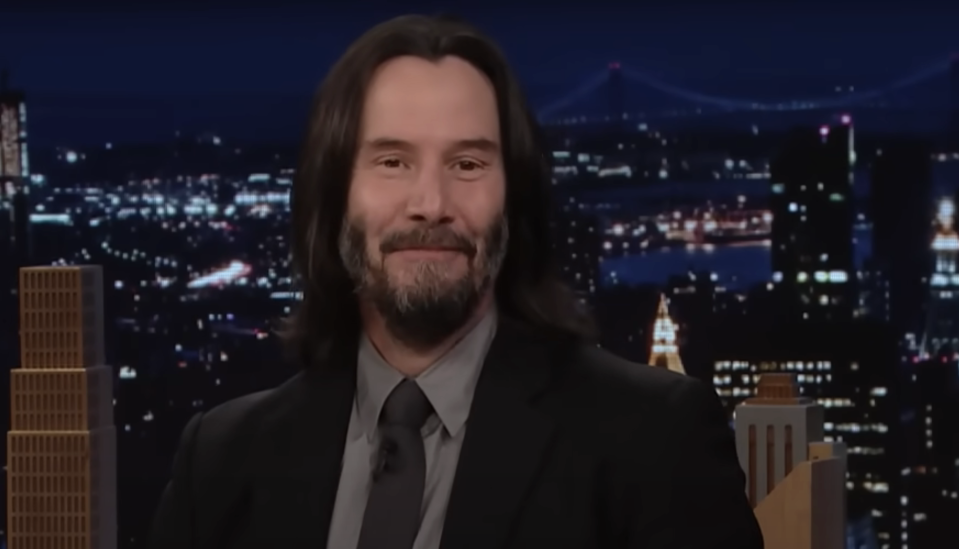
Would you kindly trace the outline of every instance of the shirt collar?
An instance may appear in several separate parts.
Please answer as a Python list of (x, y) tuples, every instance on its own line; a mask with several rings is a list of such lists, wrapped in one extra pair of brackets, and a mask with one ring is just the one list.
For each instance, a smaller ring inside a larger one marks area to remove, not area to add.
[[(492, 310), (451, 349), (415, 379), (429, 400), (443, 426), (451, 436), (455, 436), (464, 426), (468, 418), (476, 385), (488, 350), (496, 331), (496, 312)], [(382, 407), (392, 391), (405, 377), (386, 362), (366, 335), (361, 336), (358, 357), (356, 401), (357, 411), (364, 432), (371, 440), (375, 434)]]

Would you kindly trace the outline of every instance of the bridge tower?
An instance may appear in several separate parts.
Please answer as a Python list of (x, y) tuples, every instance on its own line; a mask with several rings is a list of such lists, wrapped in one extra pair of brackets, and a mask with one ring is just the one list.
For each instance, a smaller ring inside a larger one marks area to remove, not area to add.
[(622, 126), (624, 121), (624, 116), (626, 111), (625, 100), (625, 84), (623, 75), (621, 71), (621, 66), (619, 62), (610, 62), (608, 66), (608, 74), (607, 91), (608, 93), (607, 114), (611, 123), (617, 126)]
[(959, 53), (955, 53), (952, 57), (949, 69), (949, 98), (948, 107), (949, 111), (948, 122), (948, 144), (955, 149), (959, 149)]

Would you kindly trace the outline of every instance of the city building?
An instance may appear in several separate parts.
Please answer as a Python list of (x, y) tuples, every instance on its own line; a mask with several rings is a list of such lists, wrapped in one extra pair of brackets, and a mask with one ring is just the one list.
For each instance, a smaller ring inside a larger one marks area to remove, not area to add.
[(905, 444), (905, 463), (902, 473), (901, 517), (903, 522), (902, 547), (937, 547), (943, 540), (955, 537), (956, 519), (959, 515), (959, 369), (955, 360), (937, 357), (909, 365), (911, 373), (907, 389), (904, 418)]
[(852, 317), (858, 301), (855, 289), (853, 227), (854, 217), (853, 178), (854, 150), (852, 121), (845, 115), (840, 124), (823, 126), (818, 129), (797, 129), (790, 134), (783, 148), (771, 164), (771, 184), (770, 207), (772, 211), (771, 259), (776, 293), (780, 304), (780, 314), (796, 320), (844, 320)]
[(102, 269), (96, 266), (24, 268), (20, 270), (20, 368), (11, 371), (11, 429), (8, 435), (7, 469), (8, 481), (7, 537), (9, 549), (66, 548), (115, 549), (117, 545), (116, 458), (116, 435), (113, 423), (112, 370), (105, 365)]
[(580, 203), (571, 197), (563, 201), (554, 213), (553, 223), (555, 255), (560, 262), (558, 266), (564, 279), (573, 289), (585, 304), (591, 304), (592, 297), (596, 292), (600, 282), (600, 268), (601, 236), (596, 217), (580, 209)]
[(931, 246), (935, 261), (929, 284), (931, 292), (926, 300), (926, 324), (920, 344), (920, 349), (923, 358), (936, 357), (945, 357), (949, 360), (954, 360), (959, 353), (959, 324), (956, 320), (959, 316), (959, 271), (957, 271), (957, 259), (959, 259), (959, 239), (955, 227), (956, 206), (952, 199), (947, 198), (940, 201), (934, 223), (935, 231)]
[[(0, 326), (15, 326), (17, 321), (15, 290), (17, 285), (17, 268), (27, 264), (30, 251), (28, 237), (30, 232), (28, 194), (29, 167), (26, 140), (26, 108), (23, 94), (7, 88), (7, 73), (0, 70), (0, 263), (3, 267), (0, 271)], [(0, 333), (0, 351), (12, 346), (15, 355), (16, 337), (11, 333)], [(0, 408), (0, 422), (5, 425), (9, 424), (9, 406)], [(9, 377), (1, 376), (0, 391), (6, 393), (9, 389)]]
[(666, 368), (672, 371), (685, 375), (686, 372), (679, 354), (677, 331), (677, 327), (669, 313), (668, 306), (668, 299), (661, 293), (657, 310), (656, 317), (653, 323), (652, 334), (648, 364), (653, 366)]
[(741, 465), (747, 476), (747, 492), (763, 533), (766, 546), (772, 549), (844, 549), (846, 540), (845, 529), (845, 483), (846, 455), (844, 443), (824, 441), (824, 409), (807, 397), (801, 396), (792, 374), (765, 374), (760, 377), (755, 396), (736, 407), (735, 427), (737, 450)]
[(935, 221), (931, 247), (935, 258), (925, 301), (927, 318), (916, 347), (917, 353), (906, 354), (903, 426), (905, 437), (905, 461), (903, 471), (903, 494), (901, 500), (902, 546), (932, 547), (940, 540), (954, 535), (955, 517), (959, 517), (959, 324), (959, 273), (957, 267), (959, 240), (955, 228), (955, 202), (948, 198), (940, 201)]
[[(28, 199), (29, 189), (28, 182), (30, 173), (27, 143), (27, 127), (25, 95), (21, 92), (12, 90), (7, 88), (7, 74), (0, 71), (0, 211), (6, 210), (2, 223), (8, 226), (0, 232), (6, 233), (1, 254), (13, 259), (13, 264), (18, 267), (24, 266), (29, 257), (29, 216)], [(15, 283), (14, 280), (3, 280), (4, 284)]]
[(932, 259), (929, 248), (931, 234), (929, 218), (935, 207), (932, 197), (932, 147), (927, 143), (918, 139), (900, 138), (896, 139), (884, 139), (872, 166), (868, 213), (872, 226), (871, 274), (878, 278), (875, 297), (885, 302), (882, 313), (877, 317), (892, 323), (901, 336), (920, 331), (922, 327), (922, 309), (928, 290), (926, 283)]
[[(952, 320), (959, 311), (959, 274), (955, 271), (959, 242), (955, 229), (955, 201), (946, 198), (935, 205), (932, 198), (931, 145), (918, 139), (900, 138), (895, 140), (885, 139), (873, 164), (869, 206), (873, 229), (872, 260), (885, 285), (886, 310), (882, 320), (889, 323), (899, 344), (901, 364), (895, 376), (901, 392), (903, 441), (899, 511), (901, 530), (898, 542), (902, 548), (934, 546), (944, 532), (943, 513), (948, 512), (949, 476), (948, 469), (952, 469), (954, 487), (956, 465), (943, 462), (950, 447), (950, 423), (955, 433), (956, 418), (950, 418), (950, 392), (957, 399), (946, 374), (956, 371), (954, 355), (959, 338), (959, 329)], [(932, 211), (936, 216), (933, 224), (928, 223)]]
[(847, 448), (847, 509), (850, 523), (872, 522), (879, 547), (897, 547), (901, 528), (899, 492), (901, 479), (900, 403), (895, 374), (900, 365), (897, 343), (888, 324), (861, 320), (844, 322), (816, 323), (800, 320), (789, 324), (737, 322), (726, 319), (712, 326), (713, 385), (730, 412), (744, 399), (756, 396), (761, 377), (766, 374), (781, 373), (793, 374), (802, 395), (810, 398), (824, 409), (823, 441), (844, 442)]
[(875, 321), (890, 322), (891, 314), (889, 301), (890, 287), (886, 269), (881, 268), (879, 262), (875, 256), (868, 256), (864, 261), (857, 272), (859, 301), (855, 316), (859, 318), (864, 318)]

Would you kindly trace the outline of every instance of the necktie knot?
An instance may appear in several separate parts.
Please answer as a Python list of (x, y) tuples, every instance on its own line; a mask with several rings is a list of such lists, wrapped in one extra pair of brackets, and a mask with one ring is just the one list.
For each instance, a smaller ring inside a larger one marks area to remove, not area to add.
[(405, 379), (393, 389), (386, 401), (382, 411), (381, 422), (386, 425), (396, 425), (416, 430), (420, 430), (433, 412), (433, 408), (425, 394), (415, 381), (410, 379)]

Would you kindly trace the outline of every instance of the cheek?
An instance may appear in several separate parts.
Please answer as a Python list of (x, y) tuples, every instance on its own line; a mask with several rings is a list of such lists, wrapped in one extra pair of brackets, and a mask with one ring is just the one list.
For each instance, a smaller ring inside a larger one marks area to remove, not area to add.
[(464, 185), (455, 192), (455, 200), (459, 214), (472, 234), (479, 236), (485, 236), (492, 225), (505, 213), (505, 187), (500, 176), (493, 180)]
[(374, 179), (359, 177), (355, 177), (351, 185), (349, 194), (347, 215), (350, 223), (361, 229), (365, 237), (367, 251), (371, 257), (379, 257), (379, 244), (383, 236), (394, 222), (398, 211), (394, 201)]
[(382, 238), (382, 231), (374, 225), (365, 224), (364, 229), (364, 236), (363, 249), (370, 263), (378, 266), (382, 260), (382, 255), (380, 252), (380, 245)]

